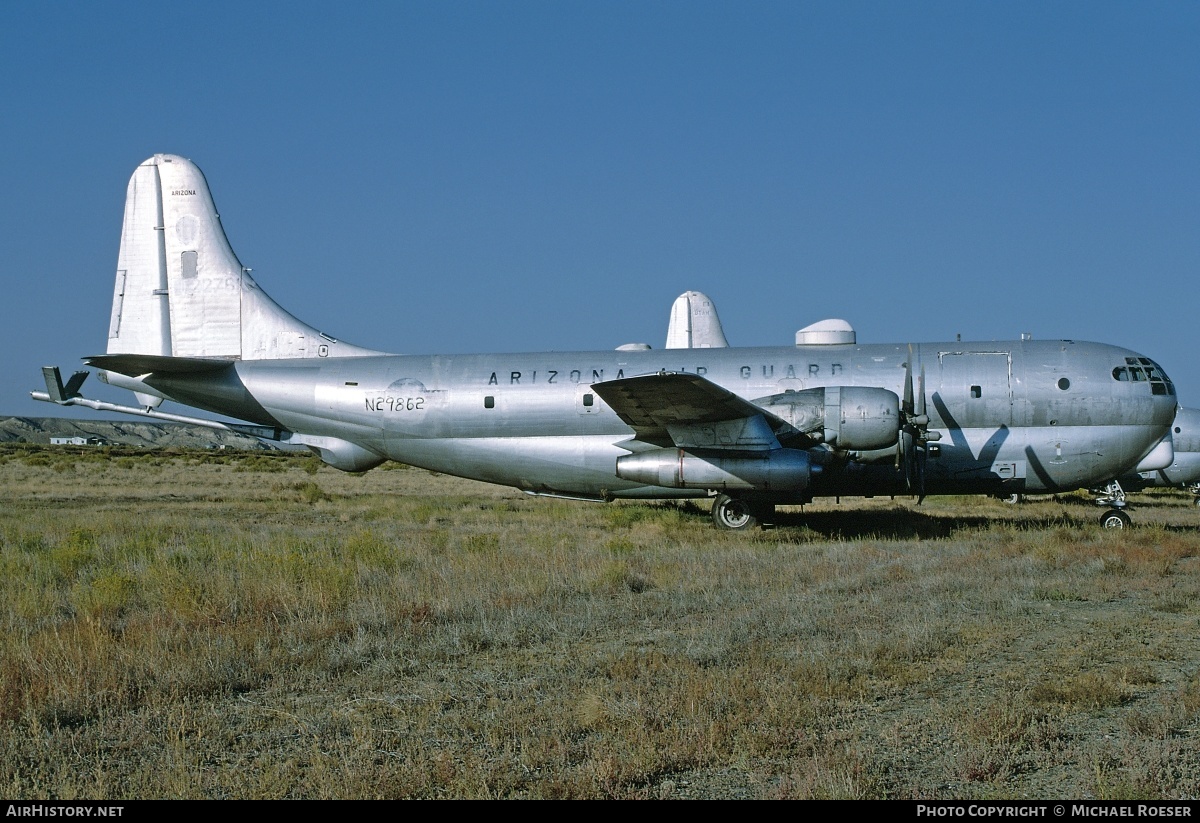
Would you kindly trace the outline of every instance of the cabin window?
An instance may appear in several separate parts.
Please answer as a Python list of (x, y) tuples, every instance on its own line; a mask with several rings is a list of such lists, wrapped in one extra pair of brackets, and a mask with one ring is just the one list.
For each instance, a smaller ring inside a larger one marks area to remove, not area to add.
[(1152, 385), (1152, 394), (1159, 395), (1174, 395), (1174, 389), (1173, 384), (1162, 369), (1155, 363), (1147, 358), (1138, 358), (1143, 365), (1146, 374)]
[(1175, 392), (1174, 385), (1161, 368), (1153, 361), (1147, 358), (1126, 357), (1126, 366), (1119, 366), (1114, 368), (1112, 373), (1115, 380), (1119, 382), (1150, 382), (1152, 395), (1160, 395), (1173, 396)]
[(491, 409), (495, 407), (495, 401), (494, 396), (484, 396), (484, 408)]
[(582, 400), (584, 407), (589, 407), (593, 406), (594, 400), (592, 393), (584, 393)]
[(977, 399), (981, 397), (981, 385), (972, 385), (970, 388), (970, 397)]
[(1066, 391), (1070, 386), (1070, 382), (1068, 378), (1062, 377), (1057, 381), (1057, 385), (1060, 390)]

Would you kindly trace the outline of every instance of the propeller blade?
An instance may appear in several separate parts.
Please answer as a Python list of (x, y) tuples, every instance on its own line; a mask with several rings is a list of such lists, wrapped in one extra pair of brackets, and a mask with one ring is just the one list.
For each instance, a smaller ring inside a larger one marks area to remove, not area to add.
[(928, 450), (926, 444), (929, 439), (938, 439), (938, 434), (931, 438), (928, 431), (929, 420), (927, 412), (924, 363), (920, 368), (915, 392), (913, 374), (914, 347), (909, 343), (902, 403), (901, 415), (903, 424), (897, 451), (897, 470), (903, 468), (905, 486), (908, 492), (918, 494), (918, 504), (922, 503), (926, 495), (925, 473)]
[(906, 489), (910, 489), (911, 459), (911, 446), (909, 436), (909, 420), (912, 413), (913, 393), (911, 360), (911, 343), (909, 349), (909, 357), (905, 364), (905, 375), (902, 393), (900, 421), (901, 427), (895, 461), (895, 469), (899, 471), (903, 470)]
[(903, 390), (903, 394), (902, 409), (906, 416), (911, 416), (914, 411), (913, 383), (912, 364), (913, 354), (912, 345), (909, 343), (909, 355), (905, 365), (905, 380)]
[(924, 418), (922, 425), (928, 425), (928, 420), (926, 413), (925, 380), (925, 368), (922, 363), (918, 378), (918, 388), (915, 409), (915, 413), (918, 418)]

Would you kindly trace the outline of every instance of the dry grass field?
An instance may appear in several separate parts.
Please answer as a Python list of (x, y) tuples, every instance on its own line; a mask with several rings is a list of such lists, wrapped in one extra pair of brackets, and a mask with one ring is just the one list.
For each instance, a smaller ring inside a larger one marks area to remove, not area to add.
[(1137, 494), (1134, 529), (1111, 533), (1096, 526), (1098, 510), (1083, 497), (1044, 498), (1016, 505), (980, 498), (842, 500), (785, 511), (777, 528), (741, 535), (714, 531), (704, 504), (593, 504), (545, 499), (402, 467), (349, 476), (287, 454), (108, 452), (7, 446), (0, 452), (0, 795), (10, 799), (285, 798), (620, 798), (1175, 799), (1200, 797), (1200, 512), (1181, 491)]

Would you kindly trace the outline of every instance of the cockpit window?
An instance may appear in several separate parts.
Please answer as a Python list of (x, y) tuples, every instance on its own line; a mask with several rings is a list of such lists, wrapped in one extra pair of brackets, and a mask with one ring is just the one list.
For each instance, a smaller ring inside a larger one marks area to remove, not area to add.
[(1158, 364), (1148, 358), (1140, 357), (1126, 357), (1126, 365), (1113, 368), (1113, 378), (1119, 382), (1149, 382), (1152, 394), (1175, 396), (1175, 390), (1173, 384)]

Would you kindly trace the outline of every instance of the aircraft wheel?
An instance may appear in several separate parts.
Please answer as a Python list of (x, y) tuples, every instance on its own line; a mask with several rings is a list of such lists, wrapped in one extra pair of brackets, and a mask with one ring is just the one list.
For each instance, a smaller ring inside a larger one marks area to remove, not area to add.
[(1200, 507), (1200, 497), (1198, 497), (1194, 499), (1194, 504), (1199, 507)]
[(1123, 511), (1118, 509), (1112, 509), (1107, 511), (1101, 516), (1100, 521), (1103, 528), (1110, 529), (1122, 529), (1131, 527), (1132, 523), (1130, 516)]
[(1005, 502), (1011, 504), (1018, 504), (1023, 502), (1023, 495), (1019, 494), (1012, 494), (1008, 496), (1001, 499)]
[(752, 528), (758, 524), (759, 520), (756, 512), (752, 506), (744, 500), (724, 494), (719, 494), (713, 503), (712, 512), (713, 522), (718, 529), (727, 530), (744, 530)]

